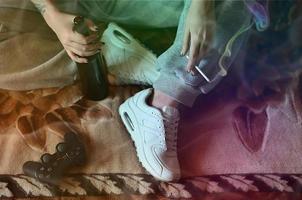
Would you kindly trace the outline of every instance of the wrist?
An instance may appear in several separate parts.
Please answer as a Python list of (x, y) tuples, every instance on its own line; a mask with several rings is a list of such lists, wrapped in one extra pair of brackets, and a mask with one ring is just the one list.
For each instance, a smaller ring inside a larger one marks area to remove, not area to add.
[(55, 8), (49, 7), (47, 7), (44, 12), (43, 16), (46, 22), (51, 29), (55, 31), (56, 27), (56, 21), (62, 17), (58, 16), (60, 15), (60, 11)]
[(192, 0), (191, 6), (190, 10), (191, 8), (192, 15), (196, 17), (200, 17), (204, 19), (211, 18), (213, 18), (215, 8), (214, 5), (215, 5), (213, 0)]
[(192, 7), (193, 7), (203, 10), (203, 11), (207, 11), (207, 12), (213, 9), (214, 5), (214, 0), (192, 0)]
[(44, 10), (45, 14), (47, 14), (51, 16), (56, 15), (60, 12), (56, 7), (51, 1), (45, 1), (45, 6)]

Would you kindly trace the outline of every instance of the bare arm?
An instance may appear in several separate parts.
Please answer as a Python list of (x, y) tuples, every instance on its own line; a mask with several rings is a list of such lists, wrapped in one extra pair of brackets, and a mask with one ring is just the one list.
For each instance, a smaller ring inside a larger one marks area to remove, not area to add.
[[(75, 16), (70, 14), (64, 13), (58, 10), (55, 5), (54, 0), (31, 0), (31, 1), (41, 13), (49, 27), (55, 32), (70, 58), (76, 62), (83, 63), (87, 62), (86, 57), (96, 54), (101, 48), (101, 44), (97, 40), (98, 36), (97, 33), (92, 34), (86, 37), (80, 34), (73, 31), (73, 20)], [(94, 25), (92, 21), (87, 19), (88, 24), (91, 29), (93, 29)]]
[(48, 25), (53, 29), (55, 29), (51, 26), (53, 26), (53, 21), (52, 23), (54, 16), (55, 18), (58, 13), (59, 15), (59, 11), (56, 7), (53, 0), (31, 0), (31, 1), (40, 12)]
[(31, 1), (35, 6), (41, 13), (43, 15), (45, 12), (46, 8), (46, 4), (47, 4), (51, 3), (53, 6), (52, 2), (49, 0), (31, 0)]

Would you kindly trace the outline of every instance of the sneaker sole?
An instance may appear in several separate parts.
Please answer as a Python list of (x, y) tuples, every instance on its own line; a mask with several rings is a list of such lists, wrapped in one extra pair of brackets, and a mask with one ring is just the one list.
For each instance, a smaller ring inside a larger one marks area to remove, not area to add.
[(143, 163), (149, 163), (145, 155), (143, 145), (144, 147), (142, 140), (143, 140), (139, 131), (137, 134), (135, 130), (136, 127), (134, 127), (133, 120), (132, 121), (131, 119), (133, 128), (131, 126), (128, 122), (127, 116), (124, 114), (127, 114), (130, 119), (133, 118), (136, 120), (136, 119), (133, 112), (129, 112), (129, 110), (132, 110), (128, 100), (127, 99), (119, 108), (119, 114), (123, 122), (123, 123), (127, 130), (130, 135), (135, 147), (136, 147), (136, 152), (138, 156), (139, 160), (139, 161), (141, 164), (147, 171), (148, 172), (157, 179), (163, 181), (171, 181), (175, 179), (167, 179), (161, 176), (156, 172), (154, 170), (150, 165), (146, 165)]

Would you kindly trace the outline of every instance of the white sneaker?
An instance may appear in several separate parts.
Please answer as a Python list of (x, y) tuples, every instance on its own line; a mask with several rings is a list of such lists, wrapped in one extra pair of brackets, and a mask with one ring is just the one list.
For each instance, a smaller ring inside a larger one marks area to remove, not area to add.
[(102, 54), (104, 55), (108, 68), (109, 72), (116, 76), (117, 82), (116, 84), (120, 85), (131, 84), (148, 85), (152, 85), (155, 80), (159, 77), (159, 72), (156, 68), (156, 61), (157, 57), (151, 51), (147, 49), (136, 40), (128, 33), (116, 24), (114, 23), (110, 23), (107, 28), (104, 32), (101, 39), (105, 44), (102, 48)]
[(125, 126), (130, 134), (132, 139), (134, 142), (139, 159), (145, 169), (156, 178), (163, 181), (167, 181), (178, 180), (180, 177), (180, 170), (177, 155), (177, 133), (179, 117), (179, 111), (175, 108), (166, 106), (161, 111), (153, 107), (148, 106), (146, 102), (147, 98), (151, 95), (153, 89), (147, 89), (138, 93), (124, 102), (119, 108), (119, 113)]

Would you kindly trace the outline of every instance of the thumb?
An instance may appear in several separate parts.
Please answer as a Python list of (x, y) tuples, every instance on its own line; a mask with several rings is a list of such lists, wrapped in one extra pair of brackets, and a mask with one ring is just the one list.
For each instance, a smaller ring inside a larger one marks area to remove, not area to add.
[(99, 30), (97, 26), (96, 26), (92, 20), (88, 19), (87, 18), (86, 24), (91, 31), (96, 32)]

